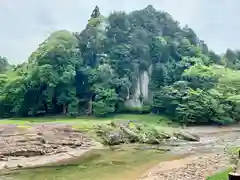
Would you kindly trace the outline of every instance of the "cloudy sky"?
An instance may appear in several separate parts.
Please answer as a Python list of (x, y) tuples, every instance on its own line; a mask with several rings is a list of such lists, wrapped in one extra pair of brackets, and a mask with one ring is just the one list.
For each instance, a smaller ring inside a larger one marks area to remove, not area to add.
[(137, 9), (143, 8), (149, 4), (151, 4), (157, 9), (167, 11), (177, 20), (183, 25), (187, 24), (196, 31), (197, 35), (207, 43), (209, 47), (219, 53), (224, 52), (226, 48), (240, 49), (240, 0), (85, 0), (87, 1), (79, 0), (0, 0), (0, 55), (8, 58), (11, 63), (19, 63), (26, 60), (32, 51), (36, 50), (39, 44), (53, 31), (61, 29), (66, 29), (72, 31), (79, 31), (83, 29), (95, 5), (99, 5), (102, 14), (106, 15), (115, 10), (124, 10), (128, 12)]

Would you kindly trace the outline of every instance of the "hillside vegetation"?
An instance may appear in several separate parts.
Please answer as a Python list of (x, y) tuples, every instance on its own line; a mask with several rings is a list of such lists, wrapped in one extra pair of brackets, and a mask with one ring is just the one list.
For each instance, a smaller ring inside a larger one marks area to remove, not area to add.
[(146, 8), (128, 13), (121, 11), (112, 13), (107, 17), (102, 16), (98, 7), (94, 9), (84, 30), (80, 32), (70, 32), (66, 30), (62, 30), (55, 32), (48, 37), (29, 58), (25, 63), (15, 66), (10, 66), (5, 58), (0, 58), (0, 117), (9, 117), (51, 115), (58, 115), (62, 114), (70, 116), (90, 115), (101, 116), (107, 116), (119, 113), (151, 113), (168, 115), (176, 122), (195, 124), (208, 124), (212, 123), (223, 124), (235, 123), (239, 120), (240, 114), (239, 104), (240, 100), (240, 51), (227, 50), (225, 54), (219, 55), (208, 49), (204, 41), (200, 40), (194, 31), (187, 26), (182, 27), (168, 13), (154, 9), (150, 4)]

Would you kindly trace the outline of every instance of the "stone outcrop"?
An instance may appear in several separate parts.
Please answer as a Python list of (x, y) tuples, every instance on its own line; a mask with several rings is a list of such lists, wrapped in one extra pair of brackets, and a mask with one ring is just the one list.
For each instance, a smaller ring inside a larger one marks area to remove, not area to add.
[(26, 157), (46, 155), (53, 154), (61, 152), (65, 152), (69, 148), (83, 147), (83, 148), (91, 146), (91, 140), (80, 132), (76, 131), (69, 126), (65, 125), (59, 125), (48, 124), (44, 125), (35, 125), (32, 127), (25, 127), (9, 126), (3, 125), (5, 126), (0, 127), (0, 161), (3, 161), (7, 159), (7, 157), (13, 156), (16, 157), (22, 156)]
[(139, 108), (143, 106), (143, 100), (148, 100), (149, 98), (149, 86), (150, 76), (152, 72), (152, 66), (150, 66), (147, 71), (142, 71), (140, 72), (136, 82), (132, 84), (135, 84), (135, 87), (133, 91), (133, 94), (128, 94), (129, 99), (127, 99), (127, 101), (125, 103), (126, 106), (129, 107)]
[(197, 136), (186, 132), (178, 132), (172, 133), (170, 134), (162, 131), (150, 125), (135, 122), (127, 121), (125, 122), (120, 122), (116, 123), (112, 122), (112, 123), (99, 126), (96, 127), (96, 132), (103, 141), (104, 144), (111, 145), (117, 145), (125, 143), (140, 143), (156, 145), (165, 143), (169, 140), (180, 141), (184, 140), (185, 141), (198, 141), (201, 139)]

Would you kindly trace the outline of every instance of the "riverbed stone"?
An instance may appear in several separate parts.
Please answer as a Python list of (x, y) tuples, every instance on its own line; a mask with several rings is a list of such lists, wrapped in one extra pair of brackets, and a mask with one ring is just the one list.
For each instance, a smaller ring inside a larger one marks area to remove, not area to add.
[(179, 139), (189, 141), (200, 141), (200, 137), (196, 135), (186, 132), (174, 132), (174, 136), (178, 138)]
[[(166, 141), (171, 139), (171, 137), (173, 141), (172, 135), (157, 129), (153, 126), (142, 123), (130, 121), (121, 122), (112, 122), (106, 125), (107, 124), (97, 126), (96, 131), (99, 136), (103, 141), (105, 144), (112, 145), (118, 145), (124, 143), (143, 143), (157, 145), (157, 144), (161, 144)], [(176, 140), (181, 139), (183, 139), (187, 141), (199, 141), (199, 137), (198, 136), (183, 132), (177, 132), (173, 135), (176, 137)]]
[(22, 156), (26, 157), (39, 156), (63, 152), (65, 147), (73, 148), (80, 147), (84, 147), (90, 145), (92, 140), (84, 135), (84, 134), (75, 130), (70, 127), (72, 126), (56, 125), (52, 125), (54, 124), (48, 126), (44, 125), (36, 125), (31, 127), (25, 128), (20, 128), (16, 126), (6, 126), (0, 129), (1, 133), (0, 146), (0, 161), (4, 161), (7, 160), (7, 157), (22, 157)]

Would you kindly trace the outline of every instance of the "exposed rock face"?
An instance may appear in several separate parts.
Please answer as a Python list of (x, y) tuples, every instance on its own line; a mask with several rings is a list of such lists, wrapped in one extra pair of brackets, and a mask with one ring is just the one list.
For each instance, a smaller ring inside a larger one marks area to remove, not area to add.
[(140, 83), (140, 79), (138, 78), (135, 90), (134, 89), (134, 93), (129, 100), (126, 101), (125, 104), (127, 107), (141, 107), (142, 105), (142, 103), (140, 99), (141, 94)]
[(149, 76), (147, 71), (145, 71), (141, 73), (140, 78), (140, 91), (144, 99), (148, 99), (148, 90), (149, 80)]
[(23, 128), (19, 128), (15, 126), (9, 126), (3, 125), (5, 126), (0, 127), (0, 160), (6, 160), (6, 157), (15, 156), (22, 156), (27, 157), (44, 155), (57, 153), (61, 152), (65, 152), (68, 148), (83, 147), (87, 147), (91, 146), (91, 140), (81, 133), (72, 129), (71, 126), (61, 125), (56, 125), (49, 124), (45, 125), (37, 125), (33, 127)]
[(142, 107), (143, 103), (143, 102), (141, 101), (146, 100), (149, 98), (149, 80), (150, 82), (149, 74), (151, 74), (151, 66), (150, 66), (148, 71), (142, 71), (139, 75), (138, 79), (137, 80), (136, 86), (134, 90), (134, 92), (131, 99), (127, 100), (125, 104), (129, 107)]

